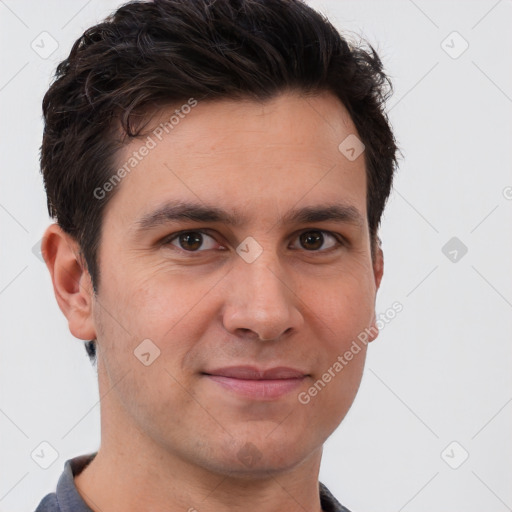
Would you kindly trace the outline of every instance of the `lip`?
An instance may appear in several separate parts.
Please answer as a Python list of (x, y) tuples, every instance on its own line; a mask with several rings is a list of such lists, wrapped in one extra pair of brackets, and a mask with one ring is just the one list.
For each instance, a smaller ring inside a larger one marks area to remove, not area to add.
[(235, 367), (229, 367), (212, 370), (203, 373), (206, 378), (215, 383), (228, 390), (244, 397), (259, 400), (273, 400), (278, 398), (291, 392), (301, 385), (301, 384), (308, 375), (304, 372), (297, 369), (286, 367), (276, 367), (268, 369), (261, 369), (249, 366), (239, 366)]

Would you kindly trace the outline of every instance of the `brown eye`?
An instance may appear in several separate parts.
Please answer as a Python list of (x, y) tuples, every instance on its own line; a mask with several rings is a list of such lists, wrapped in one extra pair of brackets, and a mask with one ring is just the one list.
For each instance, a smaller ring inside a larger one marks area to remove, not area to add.
[(202, 235), (199, 233), (184, 233), (186, 234), (181, 234), (178, 238), (181, 247), (187, 250), (191, 250), (195, 251), (201, 246), (202, 242)]
[(323, 236), (321, 232), (317, 231), (312, 231), (301, 234), (300, 239), (301, 243), (306, 249), (316, 250), (322, 247), (323, 241)]
[[(344, 245), (333, 235), (328, 232), (320, 230), (310, 230), (304, 232), (300, 234), (299, 238), (301, 247), (309, 251), (321, 252), (325, 252), (329, 249), (333, 249), (337, 246)], [(326, 248), (325, 242), (330, 238), (332, 241)]]
[[(209, 235), (199, 231), (185, 231), (187, 232), (182, 232), (174, 236), (168, 243), (189, 252), (201, 252), (199, 249), (205, 250), (214, 248), (216, 241)], [(205, 240), (210, 243), (205, 246)]]

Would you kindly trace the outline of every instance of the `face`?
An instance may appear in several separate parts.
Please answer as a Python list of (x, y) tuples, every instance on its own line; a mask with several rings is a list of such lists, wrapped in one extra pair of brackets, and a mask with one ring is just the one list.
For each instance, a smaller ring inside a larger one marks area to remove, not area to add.
[[(360, 383), (365, 356), (365, 345), (341, 371), (332, 368), (361, 332), (373, 325), (375, 297), (383, 269), (372, 263), (366, 211), (366, 182), (364, 155), (350, 162), (337, 148), (346, 137), (357, 132), (347, 112), (336, 98), (328, 93), (308, 99), (289, 93), (265, 103), (223, 101), (199, 103), (161, 141), (155, 137), (156, 144), (124, 178), (105, 211), (99, 252), (100, 282), (91, 312), (91, 324), (97, 337), (100, 383), (108, 394), (109, 408), (102, 413), (121, 436), (136, 432), (129, 449), (144, 446), (219, 473), (236, 472), (241, 474), (290, 469), (315, 454), (347, 413)], [(132, 140), (118, 158), (120, 168), (147, 139)], [(174, 107), (153, 122), (169, 119)], [(188, 215), (179, 215), (188, 204)], [(330, 379), (323, 377), (331, 367)]]

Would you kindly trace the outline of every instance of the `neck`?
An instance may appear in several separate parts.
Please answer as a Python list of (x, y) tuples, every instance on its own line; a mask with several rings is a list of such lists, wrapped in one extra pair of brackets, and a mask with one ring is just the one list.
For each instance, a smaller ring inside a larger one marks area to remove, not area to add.
[[(133, 512), (146, 509), (156, 512), (174, 510), (181, 510), (191, 512), (223, 512), (227, 510), (235, 512), (296, 512), (302, 510), (321, 512), (318, 484), (318, 473), (313, 468), (317, 465), (310, 462), (285, 474), (271, 475), (265, 478), (251, 479), (244, 479), (212, 474), (200, 469), (187, 467), (178, 461), (172, 464), (162, 464), (163, 458), (152, 464), (145, 463), (144, 458), (118, 455), (115, 460), (101, 448), (95, 458), (75, 480), (78, 491), (91, 509), (104, 512)], [(202, 473), (206, 478), (198, 477)]]

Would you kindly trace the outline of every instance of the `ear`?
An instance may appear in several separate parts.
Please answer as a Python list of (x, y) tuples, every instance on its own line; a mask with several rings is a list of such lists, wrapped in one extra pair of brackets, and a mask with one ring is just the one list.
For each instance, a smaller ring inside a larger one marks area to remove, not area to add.
[(381, 248), (379, 243), (376, 248), (375, 253), (373, 264), (373, 269), (375, 280), (376, 288), (376, 292), (378, 291), (383, 276), (384, 266), (384, 259), (383, 252)]
[(45, 232), (41, 244), (41, 252), (50, 273), (57, 302), (61, 310), (67, 319), (70, 331), (75, 337), (84, 340), (90, 340), (96, 338), (92, 312), (93, 292), (92, 282), (85, 264), (80, 257), (79, 247), (76, 241), (56, 224), (51, 224)]
[[(373, 260), (373, 269), (375, 284), (375, 292), (376, 294), (380, 286), (383, 275), (384, 265), (384, 259), (383, 252), (380, 246), (380, 239), (378, 244), (376, 244), (374, 257)], [(379, 334), (379, 330), (377, 326), (377, 322), (374, 308), (373, 316), (371, 326), (369, 329), (370, 333), (368, 340), (370, 342), (375, 340)]]

